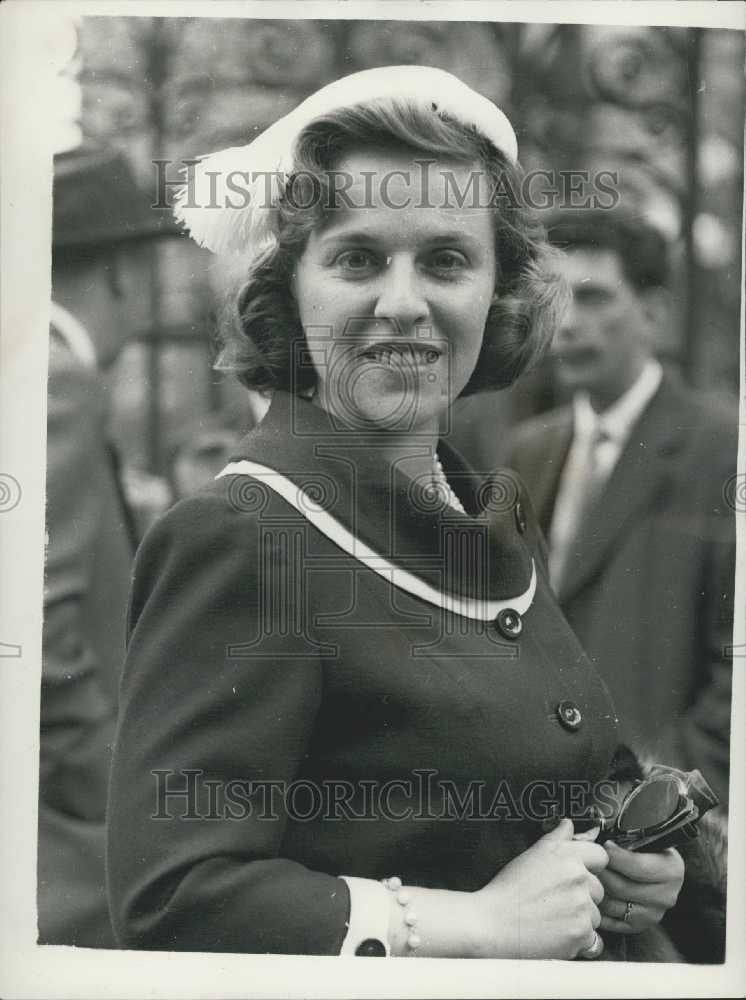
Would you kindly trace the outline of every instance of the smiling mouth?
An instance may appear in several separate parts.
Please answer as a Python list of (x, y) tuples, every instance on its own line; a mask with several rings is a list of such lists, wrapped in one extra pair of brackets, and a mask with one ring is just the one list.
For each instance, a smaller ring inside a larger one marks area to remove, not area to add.
[(361, 351), (360, 355), (363, 359), (384, 365), (396, 364), (404, 361), (411, 364), (430, 365), (435, 364), (441, 356), (442, 352), (440, 348), (425, 343), (379, 342)]

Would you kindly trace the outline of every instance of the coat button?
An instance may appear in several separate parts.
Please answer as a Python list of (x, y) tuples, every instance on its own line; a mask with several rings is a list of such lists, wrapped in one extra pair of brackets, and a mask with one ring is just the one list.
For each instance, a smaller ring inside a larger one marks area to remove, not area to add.
[(519, 637), (523, 630), (523, 623), (520, 614), (516, 611), (509, 608), (505, 608), (499, 612), (495, 620), (496, 627), (505, 638), (511, 639), (515, 639)]
[(518, 531), (522, 534), (526, 532), (527, 523), (525, 513), (522, 505), (520, 501), (518, 501), (515, 506), (514, 512), (515, 514), (515, 520)]
[(563, 727), (570, 731), (575, 731), (580, 728), (582, 721), (582, 714), (577, 704), (568, 700), (559, 703), (557, 707), (557, 714), (559, 721)]
[(381, 940), (374, 938), (368, 938), (361, 942), (357, 947), (355, 951), (355, 956), (366, 957), (385, 957), (386, 951), (384, 944)]

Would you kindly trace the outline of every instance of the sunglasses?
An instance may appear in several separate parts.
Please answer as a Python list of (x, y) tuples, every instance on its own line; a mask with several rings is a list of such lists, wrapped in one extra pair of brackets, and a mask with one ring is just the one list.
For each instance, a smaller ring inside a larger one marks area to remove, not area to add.
[(697, 836), (697, 822), (709, 810), (718, 804), (719, 800), (699, 770), (687, 772), (656, 764), (644, 780), (636, 782), (624, 798), (614, 820), (603, 822), (597, 841), (614, 840), (619, 846), (632, 851), (648, 848), (656, 851), (683, 844)]

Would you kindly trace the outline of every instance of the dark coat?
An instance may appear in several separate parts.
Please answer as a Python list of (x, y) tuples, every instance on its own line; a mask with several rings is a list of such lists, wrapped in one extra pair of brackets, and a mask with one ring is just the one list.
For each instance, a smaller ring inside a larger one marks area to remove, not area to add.
[[(375, 447), (330, 426), (321, 409), (277, 392), (267, 417), (243, 442), (239, 456), (283, 471), (372, 549), (441, 591), (464, 593), (476, 599), (505, 600), (527, 591), (534, 561), (539, 581), (517, 640), (501, 635), (495, 623), (464, 618), (395, 586), (342, 550), (274, 492), (254, 479), (230, 474), (177, 505), (152, 528), (138, 552), (131, 603), (130, 632), (110, 790), (108, 872), (113, 924), (120, 944), (127, 948), (337, 954), (345, 933), (350, 894), (339, 874), (379, 879), (394, 873), (412, 885), (475, 890), (540, 836), (547, 797), (567, 811), (570, 781), (583, 799), (590, 785), (605, 775), (617, 740), (614, 708), (548, 590), (531, 508), (519, 495), (476, 518), (444, 513), (409, 480), (395, 475), (391, 484)], [(441, 457), (453, 487), (474, 515), (487, 498), (454, 453), (443, 449)], [(257, 782), (280, 782), (273, 804)], [(570, 726), (558, 708), (571, 702)]]
[(108, 916), (104, 876), (105, 814), (109, 766), (117, 716), (117, 694), (125, 636), (125, 613), (133, 552), (127, 519), (104, 434), (106, 422), (105, 393), (98, 372), (78, 361), (60, 334), (53, 330), (50, 337), (47, 431), (47, 548), (46, 552), (41, 703), (38, 877), (39, 939), (42, 943), (111, 947), (114, 943)]
[[(727, 802), (731, 674), (731, 656), (735, 559), (734, 516), (726, 501), (727, 484), (735, 472), (738, 423), (668, 374), (632, 431), (629, 441), (577, 540), (560, 598), (563, 611), (613, 695), (624, 741), (652, 759), (689, 769), (699, 767), (723, 802)], [(511, 438), (507, 463), (521, 475), (532, 498), (542, 530), (548, 534), (560, 477), (572, 437), (572, 410), (565, 408), (541, 415), (520, 426)]]

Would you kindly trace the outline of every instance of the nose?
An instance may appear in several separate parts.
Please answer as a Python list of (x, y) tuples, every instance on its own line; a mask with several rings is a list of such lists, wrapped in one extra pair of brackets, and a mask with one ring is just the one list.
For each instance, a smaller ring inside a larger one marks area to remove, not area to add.
[(374, 313), (376, 318), (389, 320), (397, 326), (400, 332), (408, 334), (416, 327), (426, 323), (429, 318), (429, 307), (423, 291), (422, 280), (416, 269), (415, 262), (405, 255), (391, 257), (381, 279), (381, 283)]

